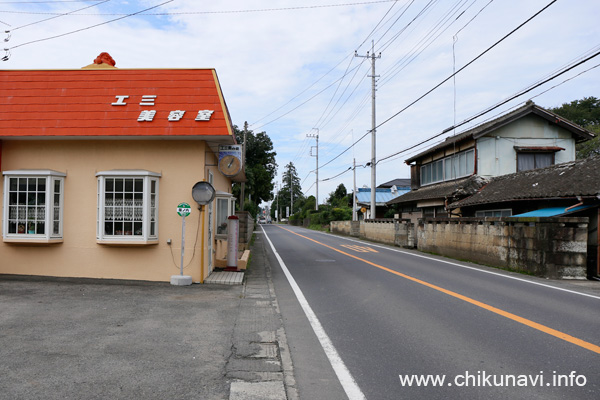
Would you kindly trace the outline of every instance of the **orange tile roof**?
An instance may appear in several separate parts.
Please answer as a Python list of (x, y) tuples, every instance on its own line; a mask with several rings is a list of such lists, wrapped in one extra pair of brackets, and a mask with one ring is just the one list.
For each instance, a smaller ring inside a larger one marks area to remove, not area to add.
[[(150, 137), (173, 136), (183, 137), (206, 136), (233, 136), (230, 117), (222, 95), (215, 69), (79, 69), (75, 70), (0, 70), (0, 137), (99, 137), (108, 136), (131, 137)], [(178, 110), (186, 111), (181, 120), (169, 121), (169, 112)], [(151, 121), (137, 121), (143, 111), (157, 111)], [(200, 110), (214, 110), (209, 120), (195, 120)], [(155, 96), (154, 105), (141, 105), (142, 96)], [(119, 102), (118, 96), (130, 96), (120, 101), (126, 105), (111, 105)]]

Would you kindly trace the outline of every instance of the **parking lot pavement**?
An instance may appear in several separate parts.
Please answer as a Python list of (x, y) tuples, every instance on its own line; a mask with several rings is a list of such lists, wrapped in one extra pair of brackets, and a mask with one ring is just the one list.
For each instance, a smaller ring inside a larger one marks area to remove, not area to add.
[(172, 286), (167, 283), (138, 283), (83, 280), (16, 279), (0, 276), (0, 399), (227, 399), (231, 381), (226, 378), (226, 364), (231, 354), (233, 329), (240, 304), (242, 286), (210, 285)]

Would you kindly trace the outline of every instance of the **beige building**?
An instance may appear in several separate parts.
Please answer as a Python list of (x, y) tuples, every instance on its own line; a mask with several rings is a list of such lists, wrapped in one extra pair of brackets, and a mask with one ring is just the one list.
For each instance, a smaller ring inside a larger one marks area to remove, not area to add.
[[(0, 70), (0, 169), (2, 173), (2, 240), (0, 244), (0, 274), (6, 274), (167, 281), (179, 272), (182, 236), (182, 217), (177, 214), (177, 206), (184, 201), (192, 206), (191, 214), (186, 218), (184, 274), (192, 276), (193, 282), (202, 282), (214, 268), (216, 229), (233, 213), (232, 180), (244, 179), (238, 162), (219, 168), (219, 160), (237, 150), (230, 118), (215, 71), (211, 69), (116, 69), (110, 56), (104, 53), (93, 64), (82, 69), (66, 70)], [(210, 182), (218, 196), (200, 212), (192, 197), (192, 187), (199, 181)], [(229, 153), (220, 152), (227, 145)]]

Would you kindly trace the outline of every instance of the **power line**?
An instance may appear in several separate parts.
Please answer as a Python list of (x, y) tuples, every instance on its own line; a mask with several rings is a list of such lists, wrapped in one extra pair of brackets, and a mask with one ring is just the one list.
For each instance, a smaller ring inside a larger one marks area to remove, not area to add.
[[(339, 107), (337, 111), (334, 112), (334, 110), (337, 106), (349, 87), (352, 82), (356, 77), (360, 69), (357, 69), (340, 95), (331, 109), (327, 114), (324, 119), (322, 125), (314, 124), (320, 128), (324, 128), (326, 126), (332, 121), (334, 117), (338, 115), (341, 110), (348, 101), (359, 87), (362, 82), (366, 76), (366, 75), (360, 80), (357, 83), (354, 88), (342, 103)], [(361, 60), (361, 64), (364, 63), (365, 60)]]
[(474, 19), (480, 15), (483, 10), (489, 6), (494, 0), (490, 0), (487, 4), (480, 9), (467, 23), (456, 32), (454, 36), (456, 36), (471, 23)]
[[(600, 51), (592, 54), (592, 50), (585, 53), (590, 55), (581, 57), (566, 66), (561, 70), (542, 79), (514, 94), (508, 98), (487, 108), (483, 111), (451, 127), (446, 129), (442, 132), (431, 137), (415, 145), (382, 158), (376, 162), (381, 163), (392, 161), (398, 156), (416, 148), (423, 144), (439, 137), (458, 127), (468, 123), (488, 113), (514, 99), (548, 82), (586, 62), (600, 55)], [(568, 78), (557, 84), (531, 97), (531, 99), (538, 97), (559, 86), (580, 76), (581, 75), (594, 69), (600, 67), (600, 63), (593, 66), (573, 76)], [(496, 117), (501, 114), (497, 114), (482, 122), (482, 124)], [(407, 154), (415, 153), (422, 150), (417, 150)], [(598, 50), (599, 46), (593, 48)], [(520, 107), (518, 105), (512, 108)], [(442, 140), (437, 143), (444, 142)], [(572, 63), (577, 61), (577, 64)]]
[(333, 179), (334, 179), (352, 170), (352, 167), (350, 167), (348, 168), (342, 172), (332, 177), (321, 180), (321, 182), (327, 181)]
[[(418, 13), (413, 19), (409, 22), (397, 33), (391, 38), (381, 46), (385, 48), (382, 51), (386, 49), (394, 41), (407, 29), (421, 16), (430, 8), (432, 3), (434, 3), (434, 0), (430, 0)], [(405, 13), (413, 2), (412, 1), (409, 5), (390, 27), (382, 36), (380, 40), (386, 35), (389, 31)]]
[(266, 115), (262, 117), (250, 125), (250, 127), (254, 125), (278, 111), (297, 98), (307, 91), (334, 70), (348, 57), (346, 56), (337, 64), (327, 72), (314, 82), (305, 89), (293, 97), (288, 101), (278, 108)]
[[(377, 29), (382, 22), (383, 22), (386, 17), (391, 11), (397, 3), (397, 1), (394, 1), (394, 3), (388, 10), (380, 20), (369, 34), (358, 47), (359, 48), (372, 36)], [(413, 2), (415, 1), (413, 0), (412, 0)]]
[[(332, 68), (309, 86), (284, 104), (265, 116), (256, 121), (249, 126), (252, 126), (257, 123), (278, 111), (294, 100), (299, 97), (308, 90), (316, 84), (326, 76), (337, 68), (348, 56), (346, 56)], [(358, 47), (361, 47), (376, 30), (378, 26), (382, 23), (385, 18), (396, 4), (398, 0), (396, 0), (376, 25), (375, 27), (371, 32), (363, 41)], [(346, 69), (346, 71), (342, 77), (334, 82), (334, 83), (339, 81), (341, 86), (341, 83), (348, 73), (356, 69), (356, 67), (351, 70)], [(297, 107), (288, 112), (273, 120), (267, 123), (260, 126), (261, 127), (271, 123), (297, 109)], [(350, 61), (354, 58), (353, 54), (350, 54), (351, 59)], [(334, 84), (330, 84), (327, 88), (331, 87)], [(313, 97), (307, 100), (312, 100), (314, 96)], [(305, 104), (307, 101), (301, 104), (301, 105)], [(321, 92), (317, 93), (320, 94)]]
[(72, 14), (79, 11), (98, 6), (99, 5), (111, 1), (109, 0), (105, 0), (103, 1), (99, 1), (95, 4), (90, 5), (76, 10), (65, 13), (63, 13), (47, 18), (34, 22), (14, 28), (10, 29), (13, 31), (29, 26), (44, 22), (50, 20), (64, 16)]
[(548, 8), (558, 0), (552, 0), (550, 3), (536, 13), (503, 37), (473, 59), (454, 73), (436, 85), (431, 89), (424, 94), (396, 113), (375, 127), (378, 128), (385, 124), (415, 104), (434, 91), (442, 85), (476, 61), (507, 38)]
[[(343, 81), (343, 80), (347, 75), (351, 64), (354, 58), (350, 58), (350, 59), (346, 69), (340, 80), (338, 85), (327, 105), (323, 111), (323, 112), (315, 124), (312, 125), (316, 127), (320, 126), (318, 125), (321, 120), (324, 116), (336, 95)], [(350, 84), (352, 80), (350, 80), (348, 84), (349, 85)], [(356, 71), (355, 73), (354, 77), (356, 75)], [(343, 94), (339, 96), (341, 97)], [(345, 88), (344, 91), (345, 93)], [(337, 101), (336, 104), (337, 106)]]
[(169, 3), (173, 2), (175, 0), (169, 0), (159, 4), (134, 13), (128, 14), (124, 16), (107, 21), (69, 32), (65, 33), (42, 39), (39, 39), (17, 45), (12, 47), (7, 50), (10, 50), (27, 45), (35, 43), (49, 40), (65, 36), (83, 31), (90, 29), (113, 22), (137, 15), (149, 10), (157, 8)]
[[(406, 151), (415, 148), (456, 128), (466, 124), (484, 115), (517, 98), (550, 81), (586, 62), (600, 55), (600, 51), (599, 51), (558, 73), (531, 86), (498, 103), (475, 115), (470, 117), (455, 125), (427, 139), (391, 155), (384, 157), (377, 161), (378, 163), (389, 158), (393, 157)], [(597, 65), (587, 70), (588, 71), (598, 66)]]
[(0, 4), (43, 4), (58, 3), (79, 2), (89, 2), (98, 1), (96, 0), (49, 0), (47, 1), (0, 1)]
[[(386, 73), (386, 78), (381, 81), (381, 87), (390, 81), (409, 65), (413, 62), (447, 30), (464, 15), (464, 13), (478, 0), (473, 0), (473, 2), (464, 9), (454, 20), (450, 21), (449, 20), (452, 16), (458, 14), (461, 8), (454, 10), (458, 5), (456, 5), (441, 18), (421, 39), (408, 53), (408, 54), (400, 58)], [(436, 37), (432, 37), (437, 33)]]
[[(543, 8), (514, 29), (502, 38), (472, 60), (460, 69), (438, 84), (433, 88), (421, 96), (404, 108), (383, 122), (375, 127), (378, 128), (388, 122), (432, 92), (471, 64), (519, 29), (557, 1), (558, 0), (553, 0)], [(321, 165), (321, 168), (329, 164), (359, 143), (362, 139), (368, 135), (371, 131), (367, 131), (366, 133), (335, 157), (329, 161)], [(403, 151), (405, 151), (413, 148), (442, 135), (455, 128), (454, 126), (445, 130), (441, 133)], [(401, 153), (402, 151), (393, 154), (377, 161), (378, 162), (394, 156)], [(588, 58), (576, 65), (578, 65), (594, 57), (588, 57)], [(555, 75), (553, 79), (560, 75)], [(545, 84), (550, 79), (544, 81)], [(476, 118), (474, 118), (469, 120), (470, 121)], [(565, 70), (563, 73), (568, 71)], [(459, 127), (462, 123), (458, 125)]]
[[(283, 114), (263, 124), (258, 127), (253, 128), (255, 129), (259, 129), (276, 121), (296, 110), (325, 91), (331, 87), (336, 83), (340, 81), (345, 77), (343, 75), (342, 77), (334, 81), (323, 89), (318, 92), (306, 100), (290, 110)], [(354, 71), (354, 69), (358, 68), (361, 64), (360, 64), (350, 70), (349, 72)]]
[(353, 167), (352, 165), (340, 173), (334, 176), (324, 179), (320, 180), (320, 182), (331, 180), (340, 176), (348, 172), (349, 171), (356, 169), (356, 167), (359, 167), (366, 168), (370, 166), (370, 162), (367, 162), (367, 163), (363, 165), (364, 164), (357, 165)]
[[(377, 1), (372, 1), (349, 3), (321, 5), (301, 6), (275, 8), (255, 9), (233, 10), (209, 11), (190, 11), (174, 12), (152, 13), (147, 13), (143, 15), (155, 16), (176, 15), (191, 15), (214, 14), (225, 14), (248, 13), (268, 12), (279, 11), (287, 11), (311, 9), (325, 8), (342, 7), (383, 3), (396, 2), (399, 0), (375, 0)], [(58, 13), (44, 12), (7, 11), (1, 10), (2, 13), (55, 15)], [(130, 14), (120, 13), (102, 13), (100, 14), (90, 14), (89, 15), (110, 16), (127, 16)], [(0, 2), (0, 4), (25, 3), (54, 3), (54, 1), (41, 1), (37, 2), (34, 1), (30, 2)], [(90, 2), (95, 0), (86, 0)], [(79, 14), (80, 15), (87, 15), (89, 14)], [(66, 3), (70, 1), (62, 1)]]

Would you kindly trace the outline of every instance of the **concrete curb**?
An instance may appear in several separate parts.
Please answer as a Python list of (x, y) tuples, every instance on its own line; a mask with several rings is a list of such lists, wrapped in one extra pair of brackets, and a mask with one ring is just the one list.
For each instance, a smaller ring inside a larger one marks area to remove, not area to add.
[(229, 400), (280, 399), (296, 400), (299, 398), (293, 373), (293, 365), (271, 277), (271, 267), (265, 256), (262, 232), (255, 232), (256, 236), (252, 249), (252, 263), (246, 271), (246, 278), (232, 337), (232, 350), (225, 369), (226, 378), (231, 380)]

